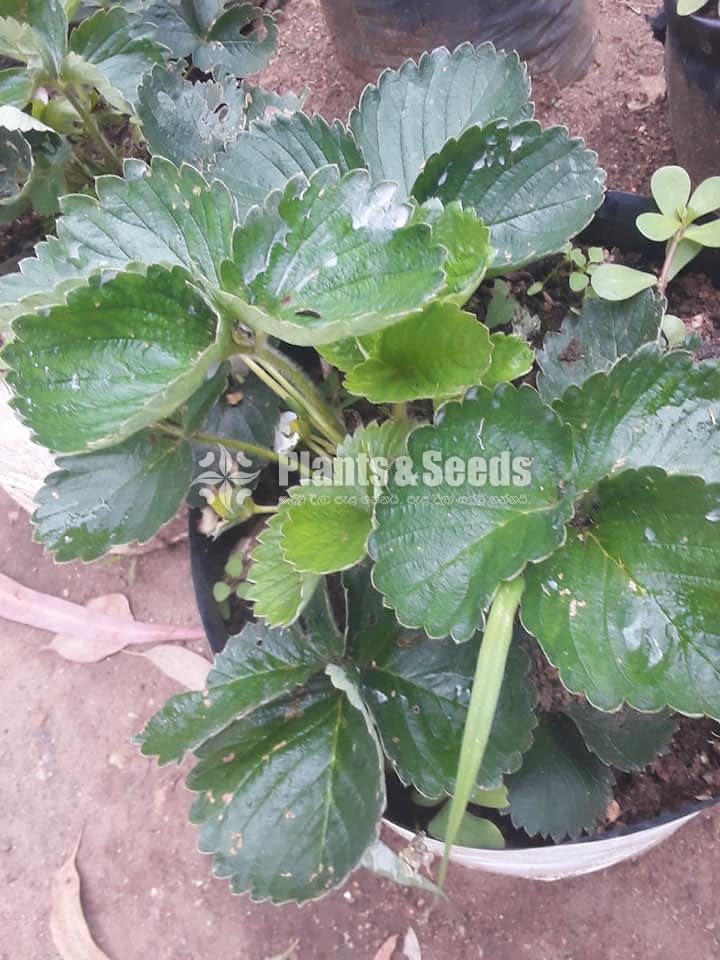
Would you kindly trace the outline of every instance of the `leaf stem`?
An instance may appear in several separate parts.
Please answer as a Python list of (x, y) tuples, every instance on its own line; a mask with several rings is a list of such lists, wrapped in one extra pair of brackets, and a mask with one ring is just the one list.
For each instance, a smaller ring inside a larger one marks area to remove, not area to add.
[(90, 110), (88, 110), (74, 89), (68, 84), (63, 84), (61, 89), (64, 95), (81, 118), (86, 132), (95, 143), (109, 166), (110, 171), (117, 174), (122, 174), (122, 163), (109, 143)]
[(189, 436), (179, 427), (164, 422), (156, 425), (156, 428), (169, 435), (187, 440), (191, 442), (204, 444), (208, 446), (218, 445), (223, 446), (230, 450), (246, 453), (250, 455), (263, 458), (278, 464), (285, 464), (287, 459), (267, 447), (223, 436), (204, 433), (194, 433)]
[(514, 579), (500, 584), (491, 608), (477, 661), (472, 691), (462, 741), (454, 795), (451, 802), (444, 852), (440, 867), (438, 884), (442, 888), (447, 873), (450, 853), (468, 803), (475, 786), (487, 746), (504, 676), (507, 658), (512, 638), (515, 618), (525, 584), (521, 574)]
[(666, 290), (669, 280), (669, 274), (675, 254), (682, 239), (684, 231), (680, 229), (673, 237), (668, 247), (658, 283), (659, 291), (663, 299), (666, 295)]

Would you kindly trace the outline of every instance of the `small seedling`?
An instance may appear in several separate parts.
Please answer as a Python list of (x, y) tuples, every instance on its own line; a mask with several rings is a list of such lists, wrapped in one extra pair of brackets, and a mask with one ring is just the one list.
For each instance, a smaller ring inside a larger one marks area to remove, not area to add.
[(586, 254), (579, 248), (568, 242), (563, 247), (563, 259), (553, 269), (544, 281), (537, 281), (530, 285), (527, 290), (528, 296), (534, 296), (542, 292), (563, 263), (567, 264), (570, 269), (568, 281), (571, 290), (576, 293), (581, 293), (587, 289), (591, 278), (598, 266), (604, 262), (605, 254), (603, 249), (599, 247), (589, 247)]

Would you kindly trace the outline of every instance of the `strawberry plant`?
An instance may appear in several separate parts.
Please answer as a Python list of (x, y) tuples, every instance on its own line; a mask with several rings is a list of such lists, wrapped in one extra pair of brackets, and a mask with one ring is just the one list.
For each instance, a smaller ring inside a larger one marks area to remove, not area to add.
[[(269, 120), (253, 120), (230, 140), (204, 127), (178, 139), (164, 126), (164, 156), (125, 162), (124, 177), (99, 177), (95, 197), (66, 198), (57, 236), (0, 283), (0, 307), (15, 336), (4, 352), (16, 411), (59, 461), (38, 497), (35, 534), (59, 560), (95, 559), (117, 544), (150, 538), (194, 490), (223, 527), (261, 513), (271, 514), (248, 563), (232, 561), (221, 603), (238, 590), (257, 616), (218, 654), (204, 690), (174, 696), (138, 737), (143, 752), (165, 763), (196, 755), (189, 779), (200, 846), (235, 892), (275, 901), (312, 899), (337, 886), (361, 863), (407, 883), (428, 883), (378, 841), (388, 772), (436, 807), (430, 830), (451, 844), (459, 836), (498, 845), (498, 830), (467, 820), (466, 805), (508, 810), (515, 827), (559, 841), (592, 829), (610, 800), (615, 771), (640, 768), (664, 748), (675, 727), (668, 711), (720, 717), (717, 610), (720, 591), (718, 413), (720, 367), (668, 348), (660, 332), (662, 305), (652, 290), (620, 303), (591, 298), (536, 353), (519, 337), (489, 329), (463, 307), (481, 283), (557, 253), (588, 224), (603, 197), (604, 176), (591, 152), (560, 128), (543, 129), (533, 120), (527, 77), (517, 57), (466, 44), (451, 53), (441, 48), (385, 73), (364, 92), (347, 125), (286, 110)], [(560, 712), (539, 711), (528, 655), (530, 635), (573, 695)], [(288, 487), (276, 503), (261, 493), (263, 476)], [(310, 348), (311, 372), (290, 357), (297, 347)], [(208, 107), (187, 89), (187, 110)]]

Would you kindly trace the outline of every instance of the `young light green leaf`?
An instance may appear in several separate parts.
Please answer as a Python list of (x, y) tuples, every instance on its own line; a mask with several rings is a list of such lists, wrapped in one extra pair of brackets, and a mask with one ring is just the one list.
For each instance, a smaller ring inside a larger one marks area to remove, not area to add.
[(698, 243), (705, 247), (716, 248), (720, 247), (720, 219), (716, 219), (700, 225), (693, 225), (687, 228), (685, 232), (686, 239), (695, 243)]
[(581, 293), (589, 286), (590, 278), (586, 273), (576, 272), (571, 273), (568, 279), (569, 286), (572, 291), (576, 293)]
[(36, 498), (38, 507), (33, 517), (35, 535), (60, 562), (76, 559), (88, 561), (98, 558), (114, 546), (135, 541), (144, 543), (174, 516), (188, 489), (192, 473), (192, 457), (189, 442), (145, 429), (116, 446), (84, 455), (59, 458), (57, 472), (50, 475)]
[[(381, 595), (372, 587), (366, 566), (344, 572), (348, 609), (348, 648), (359, 669), (358, 682), (360, 691), (372, 714), (385, 752), (403, 783), (411, 783), (428, 798), (454, 793), (459, 751), (481, 638), (479, 633), (463, 645), (450, 640), (430, 640), (423, 632), (410, 630), (399, 625), (392, 611), (383, 606)], [(535, 690), (529, 678), (529, 659), (520, 644), (512, 645), (484, 759), (476, 781), (485, 787), (497, 787), (505, 774), (519, 768), (522, 754), (533, 740)]]
[(684, 237), (677, 247), (670, 264), (667, 277), (669, 283), (693, 260), (697, 257), (702, 250), (702, 244)]
[(229, 877), (233, 893), (250, 892), (253, 899), (308, 901), (343, 883), (350, 871), (358, 865), (368, 847), (376, 841), (386, 796), (380, 747), (362, 709), (358, 709), (345, 694), (324, 682), (315, 684), (306, 692), (262, 707), (231, 727), (215, 744), (212, 740), (199, 751), (200, 761), (188, 777), (188, 787), (197, 793), (190, 820), (201, 825), (199, 850), (214, 854), (213, 873), (219, 877)]
[(696, 474), (709, 482), (720, 482), (720, 366), (713, 360), (694, 365), (690, 355), (679, 350), (665, 355), (655, 344), (647, 344), (629, 358), (623, 358), (606, 374), (595, 374), (579, 388), (570, 387), (555, 407), (561, 419), (572, 426), (576, 445), (574, 481), (578, 490), (590, 490), (603, 476), (625, 470), (657, 465), (672, 473)]
[(449, 302), (436, 302), (425, 308), (423, 312), (385, 330), (373, 339), (368, 358), (352, 369), (346, 377), (345, 387), (352, 393), (366, 397), (375, 403), (407, 401), (422, 398), (442, 398), (463, 393), (469, 386), (482, 382), (491, 364), (491, 341), (486, 327), (479, 323), (474, 315), (463, 312), (460, 308)]
[(716, 614), (720, 588), (720, 551), (715, 517), (720, 516), (720, 485), (705, 485), (698, 477), (670, 477), (658, 469), (627, 471), (600, 484), (591, 512), (592, 527), (572, 531), (564, 548), (539, 565), (528, 568), (523, 619), (570, 690), (584, 693), (595, 707), (614, 711), (624, 702), (642, 711), (656, 711), (667, 705), (681, 712), (720, 717), (720, 665), (716, 654), (720, 643)]
[(682, 221), (676, 216), (673, 217), (651, 212), (647, 212), (639, 215), (636, 221), (637, 228), (644, 236), (651, 240), (659, 242), (664, 242), (668, 240), (682, 228)]
[(662, 214), (671, 219), (677, 219), (681, 217), (684, 209), (688, 203), (691, 190), (691, 183), (689, 175), (681, 166), (670, 165), (659, 168), (653, 175), (651, 179), (651, 194)]
[(413, 187), (413, 196), (421, 203), (434, 196), (446, 203), (459, 199), (465, 208), (473, 208), (482, 222), (489, 227), (491, 244), (495, 252), (491, 268), (497, 272), (507, 272), (540, 258), (560, 251), (564, 243), (587, 225), (602, 200), (604, 175), (598, 166), (596, 154), (584, 148), (582, 141), (570, 139), (563, 128), (541, 129), (536, 122), (525, 122), (513, 127), (504, 120), (467, 130), (459, 139), (449, 140), (438, 154), (429, 159)]
[(611, 713), (600, 711), (585, 703), (571, 702), (562, 707), (562, 712), (571, 718), (578, 728), (589, 750), (605, 763), (625, 772), (635, 771), (652, 763), (660, 753), (665, 752), (669, 742), (677, 730), (677, 726), (672, 717), (666, 710), (656, 713), (639, 713), (628, 708)]
[(505, 811), (509, 806), (509, 801), (507, 788), (504, 784), (499, 787), (492, 790), (478, 788), (472, 792), (471, 803), (478, 806)]
[(462, 306), (477, 289), (483, 280), (492, 254), (489, 241), (489, 231), (472, 210), (463, 210), (462, 204), (455, 202), (445, 207), (435, 197), (416, 210), (413, 222), (425, 222), (432, 226), (434, 241), (445, 247), (448, 253), (444, 266), (446, 274), (446, 283), (440, 295)]
[[(499, 326), (509, 325), (512, 321), (517, 303), (516, 299), (512, 296), (508, 283), (501, 279), (495, 279), (493, 286), (493, 293), (487, 308), (484, 321), (489, 330)], [(536, 292), (541, 292), (543, 288), (542, 282)], [(528, 295), (532, 295), (530, 289), (528, 288)], [(538, 286), (534, 284), (530, 287)]]
[(593, 290), (599, 297), (611, 301), (621, 301), (629, 299), (642, 291), (657, 286), (658, 279), (655, 275), (619, 264), (603, 263), (592, 274), (591, 283)]
[(451, 633), (458, 640), (467, 640), (476, 630), (499, 581), (515, 577), (528, 561), (548, 555), (565, 539), (564, 523), (573, 512), (564, 485), (571, 472), (572, 436), (533, 390), (502, 385), (492, 391), (483, 387), (473, 390), (463, 403), (447, 403), (438, 413), (435, 424), (414, 430), (408, 442), (412, 467), (389, 481), (387, 502), (378, 503), (369, 554), (376, 560), (374, 582), (403, 624), (424, 628), (431, 637), (442, 637)]
[(493, 387), (501, 383), (511, 382), (525, 375), (532, 369), (534, 362), (534, 354), (532, 349), (526, 341), (513, 334), (496, 333), (491, 335), (492, 354), (490, 366), (483, 376), (482, 381), (484, 386)]
[(650, 291), (639, 294), (627, 301), (619, 303), (598, 299), (586, 300), (579, 315), (570, 313), (564, 320), (560, 331), (547, 333), (537, 359), (540, 370), (537, 380), (537, 388), (545, 400), (550, 402), (562, 396), (569, 386), (581, 384), (596, 372), (609, 370), (622, 356), (631, 354), (645, 343), (657, 341), (662, 315), (662, 306), (658, 298)]
[(340, 445), (330, 467), (332, 475), (313, 478), (301, 486), (292, 488), (285, 518), (281, 526), (281, 548), (289, 562), (299, 570), (320, 575), (342, 570), (357, 564), (365, 556), (367, 539), (371, 531), (373, 503), (384, 481), (386, 468), (404, 452), (409, 425), (402, 422), (388, 421), (381, 425), (374, 423), (362, 427)]
[(602, 816), (612, 796), (613, 775), (606, 766), (589, 752), (572, 721), (561, 715), (545, 715), (536, 730), (533, 745), (523, 759), (523, 764), (518, 772), (509, 776), (507, 781), (510, 801), (510, 815), (515, 826), (523, 829), (531, 836), (552, 837), (557, 843), (567, 838), (578, 839), (584, 830), (589, 831)]
[(665, 314), (662, 319), (662, 332), (671, 348), (681, 346), (688, 334), (688, 330), (683, 320), (679, 317), (669, 314)]
[(319, 114), (309, 117), (299, 111), (290, 115), (277, 114), (268, 121), (258, 120), (252, 123), (247, 130), (241, 131), (222, 153), (216, 155), (211, 174), (222, 180), (232, 193), (240, 219), (244, 218), (252, 206), (262, 206), (268, 194), (277, 189), (283, 190), (291, 177), (301, 173), (308, 178), (321, 167), (330, 164), (336, 165), (341, 175), (365, 165), (354, 139), (338, 119), (329, 125)]
[(391, 180), (399, 184), (402, 195), (408, 196), (418, 175), (429, 158), (440, 150), (450, 137), (456, 137), (468, 128), (502, 118), (514, 123), (532, 116), (527, 71), (516, 54), (498, 53), (489, 42), (476, 47), (466, 42), (451, 52), (442, 47), (421, 56), (417, 64), (411, 60), (405, 61), (398, 70), (384, 70), (376, 84), (368, 86), (361, 96), (359, 106), (351, 112), (350, 125), (369, 167), (373, 181)]
[[(454, 844), (468, 848), (501, 850), (505, 848), (505, 841), (502, 833), (496, 824), (491, 821), (466, 812), (463, 817), (454, 838)], [(450, 807), (447, 803), (435, 816), (428, 825), (428, 835), (443, 842), (447, 836)]]
[(705, 179), (695, 190), (691, 196), (688, 205), (692, 214), (695, 218), (703, 216), (720, 210), (720, 176), (716, 176)]
[(229, 352), (230, 332), (219, 323), (217, 315), (189, 284), (189, 275), (179, 267), (171, 271), (152, 266), (146, 275), (125, 272), (104, 284), (98, 281), (70, 293), (67, 303), (15, 321), (16, 338), (2, 354), (12, 370), (7, 379), (16, 394), (14, 405), (42, 444), (54, 451), (73, 453), (113, 444), (171, 414), (202, 385), (207, 371)]
[(254, 603), (254, 614), (272, 626), (283, 626), (293, 623), (301, 613), (311, 598), (320, 579), (315, 574), (299, 571), (289, 563), (281, 547), (283, 525), (287, 515), (289, 504), (283, 504), (258, 538), (258, 544), (252, 552), (252, 564), (248, 573), (247, 599)]

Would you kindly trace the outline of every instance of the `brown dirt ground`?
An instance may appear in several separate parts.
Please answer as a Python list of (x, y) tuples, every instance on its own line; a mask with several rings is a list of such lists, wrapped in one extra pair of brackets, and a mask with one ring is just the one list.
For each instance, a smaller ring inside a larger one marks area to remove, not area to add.
[[(185, 823), (189, 799), (177, 767), (160, 769), (139, 756), (128, 740), (176, 687), (146, 661), (121, 653), (97, 665), (73, 665), (42, 649), (49, 636), (0, 619), (0, 669), (5, 717), (0, 738), (0, 884), (0, 960), (58, 960), (48, 929), (51, 879), (83, 832), (78, 859), (86, 914), (96, 940), (113, 960), (254, 960), (328, 960), (335, 957), (371, 960), (388, 937), (414, 927), (426, 960), (674, 960), (679, 954), (707, 960), (720, 955), (720, 934), (714, 888), (720, 865), (720, 811), (703, 815), (660, 848), (644, 857), (601, 874), (545, 885), (453, 870), (449, 883), (450, 903), (428, 912), (428, 897), (398, 889), (367, 874), (358, 874), (345, 891), (302, 909), (255, 904), (229, 895), (225, 882), (210, 880), (208, 859), (195, 852), (194, 829)], [(646, 190), (651, 170), (672, 158), (663, 90), (661, 49), (649, 39), (644, 18), (654, 4), (598, 0), (600, 39), (595, 64), (584, 82), (560, 93), (548, 79), (535, 85), (539, 114), (545, 121), (565, 123), (599, 152), (613, 187)], [(108, 592), (125, 592), (137, 617), (186, 624), (196, 622), (184, 544), (134, 558), (114, 558), (89, 567), (78, 564), (55, 566), (31, 540), (28, 519), (0, 493), (0, 571), (38, 589), (82, 602)], [(281, 54), (260, 79), (267, 85), (313, 90), (309, 108), (344, 118), (363, 84), (338, 65), (324, 36), (316, 0), (289, 0), (281, 30)]]

